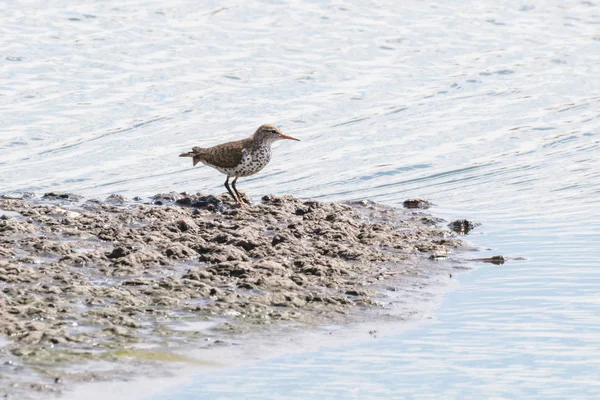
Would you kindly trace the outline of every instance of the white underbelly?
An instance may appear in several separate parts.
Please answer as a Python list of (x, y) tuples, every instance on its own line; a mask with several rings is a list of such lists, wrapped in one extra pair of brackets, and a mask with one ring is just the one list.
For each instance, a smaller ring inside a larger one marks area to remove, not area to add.
[(246, 177), (257, 173), (263, 169), (270, 161), (271, 152), (259, 152), (247, 153), (245, 152), (239, 165), (235, 167), (227, 168), (209, 165), (218, 170), (218, 171), (231, 177)]

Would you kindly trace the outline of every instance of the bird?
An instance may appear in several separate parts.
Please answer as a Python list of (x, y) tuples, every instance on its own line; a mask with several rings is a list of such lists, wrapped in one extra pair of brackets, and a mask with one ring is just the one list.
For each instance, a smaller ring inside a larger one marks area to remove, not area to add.
[[(225, 143), (211, 147), (204, 148), (200, 147), (193, 147), (191, 152), (180, 153), (179, 157), (191, 157), (193, 161), (193, 166), (202, 163), (215, 169), (227, 176), (224, 185), (234, 201), (242, 206), (246, 205), (236, 188), (238, 178), (254, 175), (263, 169), (271, 161), (271, 146), (274, 142), (285, 139), (299, 141), (299, 139), (287, 135), (274, 125), (264, 124), (257, 129), (253, 135), (245, 139)], [(229, 178), (233, 178), (232, 184), (233, 192), (229, 184)]]

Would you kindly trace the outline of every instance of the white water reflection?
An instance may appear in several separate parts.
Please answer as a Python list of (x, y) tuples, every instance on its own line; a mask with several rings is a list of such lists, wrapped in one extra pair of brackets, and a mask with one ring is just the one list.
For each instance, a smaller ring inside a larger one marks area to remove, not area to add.
[(66, 190), (99, 197), (117, 192), (131, 196), (176, 190), (222, 191), (222, 177), (210, 168), (192, 168), (176, 155), (192, 145), (209, 145), (249, 135), (260, 123), (272, 122), (303, 141), (278, 145), (271, 165), (262, 173), (238, 184), (256, 199), (269, 192), (332, 200), (366, 198), (397, 206), (407, 197), (422, 196), (439, 205), (431, 211), (451, 218), (467, 217), (484, 223), (471, 236), (476, 245), (495, 249), (488, 253), (527, 258), (501, 267), (483, 266), (471, 274), (460, 276), (461, 287), (447, 297), (435, 321), (407, 334), (385, 336), (370, 343), (266, 360), (251, 367), (199, 375), (195, 383), (155, 397), (161, 399), (210, 397), (233, 398), (600, 398), (600, 331), (599, 310), (600, 170), (600, 6), (593, 2), (537, 1), (412, 3), (384, 2), (204, 2), (140, 0), (135, 2), (78, 4), (30, 1), (27, 10), (15, 2), (2, 10), (0, 96), (2, 132), (0, 136), (0, 192)]

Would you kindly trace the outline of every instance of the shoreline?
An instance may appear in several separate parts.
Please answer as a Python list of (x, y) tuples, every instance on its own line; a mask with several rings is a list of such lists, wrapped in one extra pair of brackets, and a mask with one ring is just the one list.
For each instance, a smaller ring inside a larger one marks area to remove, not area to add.
[[(386, 294), (409, 288), (413, 278), (428, 279), (452, 269), (452, 254), (464, 248), (464, 242), (439, 219), (417, 208), (399, 210), (365, 201), (348, 204), (302, 200), (287, 196), (264, 196), (261, 203), (249, 208), (234, 207), (226, 196), (174, 193), (156, 195), (148, 203), (137, 197), (131, 202), (116, 194), (103, 201), (83, 199), (77, 195), (52, 193), (39, 198), (0, 198), (0, 334), (11, 342), (0, 348), (0, 360), (16, 366), (0, 382), (0, 386), (16, 394), (58, 392), (77, 382), (114, 379), (121, 371), (80, 373), (77, 366), (108, 362), (117, 368), (126, 358), (136, 371), (136, 364), (184, 360), (142, 350), (150, 348), (192, 346), (199, 348), (222, 348), (251, 333), (291, 323), (306, 327), (328, 324), (347, 324), (359, 321), (375, 309), (387, 315)], [(17, 366), (30, 372), (35, 381), (17, 383)], [(205, 340), (211, 335), (223, 338), (215, 341)], [(427, 208), (425, 203), (416, 203), (418, 207)]]

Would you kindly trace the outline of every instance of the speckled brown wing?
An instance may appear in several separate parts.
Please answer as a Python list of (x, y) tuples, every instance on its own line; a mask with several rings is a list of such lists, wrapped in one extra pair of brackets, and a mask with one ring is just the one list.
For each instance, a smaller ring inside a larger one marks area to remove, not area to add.
[(237, 166), (241, 163), (243, 155), (243, 150), (246, 144), (246, 140), (230, 142), (202, 150), (201, 156), (202, 154), (202, 160), (207, 163), (222, 168), (233, 168)]

